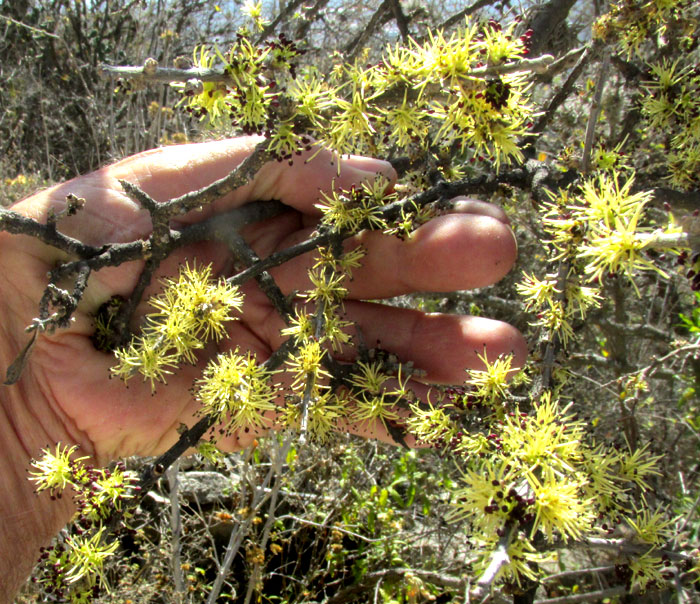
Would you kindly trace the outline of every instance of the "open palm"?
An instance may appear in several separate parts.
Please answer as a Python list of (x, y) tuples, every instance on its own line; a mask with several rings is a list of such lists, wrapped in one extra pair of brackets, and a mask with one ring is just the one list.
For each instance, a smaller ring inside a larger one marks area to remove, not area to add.
[[(240, 319), (229, 327), (229, 338), (203, 351), (198, 367), (183, 366), (152, 394), (150, 384), (132, 378), (127, 389), (121, 381), (107, 379), (115, 358), (95, 350), (90, 338), (94, 330), (91, 314), (112, 295), (130, 296), (143, 263), (133, 262), (94, 273), (71, 328), (40, 336), (16, 391), (51, 441), (75, 442), (101, 462), (123, 455), (152, 455), (163, 451), (177, 439), (179, 424), (192, 425), (198, 406), (190, 390), (207, 359), (220, 350), (232, 347), (253, 351), (262, 362), (284, 341), (279, 332), (285, 325), (254, 281), (243, 286), (246, 299)], [(425, 384), (413, 384), (418, 395), (426, 393), (428, 383), (461, 383), (466, 369), (482, 366), (478, 356), (486, 346), (490, 359), (501, 353), (514, 353), (516, 365), (523, 362), (527, 348), (519, 332), (507, 324), (482, 318), (420, 312), (364, 302), (417, 291), (446, 291), (483, 286), (497, 281), (511, 268), (517, 249), (504, 214), (492, 205), (462, 199), (451, 213), (431, 220), (406, 241), (369, 231), (360, 234), (347, 245), (361, 244), (369, 251), (348, 285), (347, 313), (368, 345), (380, 345), (424, 371)], [(84, 209), (59, 223), (60, 230), (91, 245), (131, 241), (149, 236), (151, 226), (148, 213), (126, 197), (117, 179), (130, 181), (161, 202), (201, 187), (227, 174), (250, 153), (259, 139), (250, 137), (200, 144), (171, 147), (146, 152), (42, 192), (16, 204), (12, 209), (43, 222), (50, 207), (61, 210), (69, 193), (87, 199)], [(260, 258), (307, 238), (314, 229), (320, 191), (348, 187), (381, 174), (392, 180), (395, 174), (388, 163), (358, 156), (342, 160), (340, 174), (331, 154), (323, 151), (310, 161), (297, 160), (291, 168), (285, 163), (268, 163), (250, 183), (201, 211), (183, 216), (182, 223), (193, 222), (251, 201), (277, 199), (289, 207), (289, 211), (245, 228), (242, 233)], [(47, 272), (62, 256), (32, 238), (0, 234), (4, 238), (1, 275), (5, 338), (2, 361), (10, 362), (28, 339), (22, 330), (37, 313), (37, 304), (45, 288)], [(221, 243), (205, 242), (180, 249), (161, 265), (158, 276), (174, 276), (184, 260), (213, 265), (214, 274), (231, 275), (235, 260)], [(307, 253), (270, 272), (285, 294), (307, 289), (311, 255)], [(353, 425), (352, 430), (365, 436), (391, 440), (380, 425)], [(222, 444), (231, 449), (247, 445), (254, 435), (250, 432), (234, 435)], [(353, 360), (349, 349), (339, 360)], [(148, 309), (143, 302), (135, 321)], [(161, 286), (154, 281), (150, 294)]]

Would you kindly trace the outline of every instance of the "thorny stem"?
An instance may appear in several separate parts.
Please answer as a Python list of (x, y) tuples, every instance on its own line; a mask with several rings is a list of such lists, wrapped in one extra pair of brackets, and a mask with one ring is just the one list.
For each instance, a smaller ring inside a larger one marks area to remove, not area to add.
[[(258, 546), (262, 551), (266, 550), (272, 528), (276, 520), (276, 516), (277, 504), (282, 484), (282, 464), (286, 459), (293, 440), (291, 433), (286, 439), (281, 447), (278, 445), (275, 450), (276, 454), (274, 462), (271, 467), (268, 476), (278, 477), (268, 495), (269, 504), (267, 517)], [(251, 580), (249, 584), (244, 604), (249, 604), (256, 582)], [(259, 565), (257, 562), (255, 571), (259, 573)], [(263, 500), (258, 507), (259, 509), (265, 501)], [(264, 488), (259, 492), (265, 493)]]
[(255, 176), (266, 163), (273, 159), (272, 155), (266, 151), (268, 142), (265, 140), (257, 144), (252, 152), (242, 163), (226, 176), (196, 191), (190, 192), (162, 204), (169, 209), (170, 215), (184, 214), (191, 210), (201, 206), (206, 205), (247, 184), (253, 180)]
[[(533, 393), (536, 397), (552, 387), (552, 374), (556, 357), (561, 347), (561, 340), (558, 333), (555, 332), (549, 340), (547, 341), (543, 357), (541, 379), (540, 383), (536, 385), (536, 389), (533, 389)], [(566, 301), (566, 286), (571, 267), (568, 261), (564, 260), (559, 263), (556, 289), (559, 293), (557, 297), (564, 302)]]
[(59, 232), (30, 218), (25, 217), (11, 210), (0, 208), (0, 230), (15, 234), (22, 234), (36, 238), (44, 243), (69, 254), (85, 258), (95, 256), (100, 252), (100, 248), (93, 247)]

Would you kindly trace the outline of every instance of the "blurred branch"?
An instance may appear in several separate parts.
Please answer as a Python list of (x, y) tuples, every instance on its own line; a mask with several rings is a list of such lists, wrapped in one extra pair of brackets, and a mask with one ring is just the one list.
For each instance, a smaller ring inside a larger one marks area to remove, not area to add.
[(585, 66), (593, 54), (593, 49), (589, 46), (584, 49), (574, 67), (564, 83), (559, 88), (555, 95), (551, 99), (547, 105), (542, 116), (537, 121), (531, 131), (534, 134), (541, 134), (547, 127), (553, 118), (557, 110), (565, 101), (573, 91), (576, 82), (581, 75)]
[[(341, 526), (333, 525), (332, 530), (345, 534), (354, 539), (360, 540), (369, 543), (377, 543), (386, 541), (388, 538), (382, 538), (374, 539), (366, 537), (360, 534), (346, 529)], [(315, 527), (321, 529), (329, 529), (329, 525), (321, 524), (309, 520), (292, 515), (287, 514), (276, 518), (279, 520), (289, 519), (302, 524)]]
[[(280, 478), (282, 467), (286, 460), (288, 452), (293, 442), (293, 436), (289, 433), (283, 443), (276, 444), (273, 460), (267, 472), (262, 484), (251, 487), (253, 499), (249, 507), (249, 513), (236, 530), (232, 531), (223, 561), (207, 599), (207, 604), (214, 604), (217, 600), (232, 563), (238, 552), (245, 538), (249, 533), (253, 523), (266, 501), (270, 501), (268, 523), (271, 524), (275, 519), (274, 513), (282, 482)], [(250, 462), (253, 447), (248, 449), (246, 462)], [(276, 479), (273, 486), (269, 489), (272, 479)], [(245, 502), (245, 498), (242, 492), (240, 500)], [(249, 463), (245, 465), (250, 467)]]
[(303, 4), (304, 0), (289, 0), (283, 9), (278, 14), (273, 21), (266, 26), (265, 27), (256, 40), (256, 44), (260, 44), (262, 42), (274, 32), (278, 25), (288, 19), (290, 15), (292, 15), (295, 10)]
[(685, 354), (693, 354), (700, 350), (700, 336), (694, 343), (678, 347), (672, 350), (668, 353), (660, 357), (653, 358), (652, 362), (638, 370), (626, 373), (609, 381), (600, 387), (605, 388), (617, 383), (628, 379), (633, 376), (638, 375), (643, 378), (656, 376), (665, 372), (664, 364), (673, 357)]
[(659, 205), (667, 202), (671, 207), (672, 211), (677, 210), (686, 210), (691, 212), (700, 208), (700, 191), (692, 191), (684, 192), (662, 187), (653, 188), (654, 202)]
[(0, 15), (0, 19), (4, 19), (7, 23), (12, 24), (16, 26), (24, 28), (32, 32), (40, 35), (45, 36), (58, 40), (62, 39), (58, 35), (36, 27), (27, 24), (17, 20), (7, 15)]
[(324, 601), (324, 604), (341, 604), (354, 601), (358, 595), (364, 594), (374, 585), (379, 581), (385, 578), (402, 579), (408, 574), (414, 575), (424, 581), (440, 586), (455, 589), (463, 588), (467, 583), (466, 579), (459, 578), (432, 571), (429, 571), (417, 568), (405, 568), (390, 568), (366, 573), (359, 582), (340, 591)]
[(408, 28), (409, 20), (404, 13), (399, 0), (390, 0), (390, 6), (397, 24), (403, 42), (407, 43), (409, 39), (409, 32)]
[(173, 67), (163, 67), (151, 64), (145, 64), (141, 66), (115, 66), (104, 64), (99, 67), (101, 75), (108, 75), (142, 81), (167, 83), (175, 81), (184, 82), (194, 79), (204, 82), (226, 82), (230, 80), (227, 74), (221, 69), (210, 69), (194, 67), (187, 69), (181, 69)]
[[(659, 556), (664, 556), (673, 561), (694, 562), (693, 556), (687, 553), (661, 548), (655, 548), (647, 543), (645, 544), (639, 544), (633, 543), (625, 539), (610, 539), (591, 537), (584, 537), (576, 541), (569, 542), (570, 545), (576, 548), (587, 548), (599, 550), (611, 551), (620, 556), (641, 555), (651, 552)], [(561, 543), (556, 547), (563, 547), (567, 544)]]
[(559, 581), (578, 577), (589, 574), (594, 575), (614, 571), (616, 567), (613, 565), (608, 565), (608, 566), (589, 568), (565, 571), (546, 576), (542, 579), (542, 583), (547, 582)]
[(390, 21), (392, 17), (391, 8), (391, 4), (392, 0), (384, 0), (372, 15), (366, 26), (360, 30), (353, 40), (352, 40), (345, 46), (344, 51), (347, 55), (347, 61), (350, 63), (355, 59), (361, 49), (363, 44), (370, 38), (373, 33)]
[(498, 0), (477, 0), (476, 2), (451, 16), (435, 28), (441, 30), (446, 30), (459, 23), (464, 22), (465, 18), (471, 15), (478, 10), (484, 7), (494, 4)]
[(623, 324), (610, 320), (602, 319), (597, 323), (605, 329), (622, 333), (628, 336), (642, 336), (649, 339), (653, 339), (663, 341), (667, 341), (669, 337), (668, 331), (654, 327), (648, 324), (639, 324), (635, 325)]
[(181, 557), (181, 541), (182, 525), (179, 500), (179, 484), (178, 480), (179, 464), (179, 459), (169, 468), (166, 474), (169, 488), (170, 518), (171, 533), (172, 537), (171, 550), (171, 571), (173, 575), (175, 591), (180, 602), (184, 600), (185, 588), (183, 580)]
[(595, 91), (591, 106), (586, 128), (584, 150), (583, 148), (581, 167), (583, 174), (588, 174), (590, 167), (590, 157), (595, 137), (595, 132), (602, 108), (601, 100), (607, 79), (609, 64), (609, 58), (604, 56), (600, 65), (598, 76), (595, 86)]
[(320, 18), (320, 11), (328, 4), (329, 0), (316, 0), (315, 4), (312, 7), (305, 11), (302, 21), (298, 26), (295, 32), (295, 38), (298, 40), (304, 39), (307, 35), (309, 29), (313, 22)]
[(527, 25), (533, 32), (530, 49), (533, 55), (537, 55), (552, 51), (553, 39), (558, 29), (566, 20), (570, 11), (577, 0), (550, 0), (546, 4), (536, 6), (533, 11)]

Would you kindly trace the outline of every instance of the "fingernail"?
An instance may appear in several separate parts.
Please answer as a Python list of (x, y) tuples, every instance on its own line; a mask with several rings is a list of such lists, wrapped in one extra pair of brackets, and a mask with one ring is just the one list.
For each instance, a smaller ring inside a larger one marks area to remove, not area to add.
[(359, 156), (351, 156), (347, 161), (345, 168), (350, 167), (357, 175), (357, 179), (368, 181), (374, 180), (378, 176), (382, 176), (393, 182), (398, 177), (392, 165), (387, 161), (374, 158)]
[(511, 224), (509, 219), (504, 211), (500, 208), (490, 203), (464, 197), (456, 197), (451, 200), (451, 212), (456, 213), (475, 214), (492, 217), (507, 225)]

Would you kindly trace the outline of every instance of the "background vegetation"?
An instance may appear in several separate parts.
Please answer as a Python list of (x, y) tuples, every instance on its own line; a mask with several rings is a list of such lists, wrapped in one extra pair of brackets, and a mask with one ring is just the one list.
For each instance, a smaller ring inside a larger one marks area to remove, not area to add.
[[(700, 139), (698, 9), (693, 1), (656, 0), (512, 2), (290, 1), (262, 3), (263, 24), (250, 37), (262, 41), (280, 33), (306, 44), (302, 61), (328, 73), (339, 61), (377, 63), (389, 42), (425, 39), (434, 27), (450, 33), (469, 19), (513, 24), (515, 40), (523, 35), (533, 59), (547, 53), (562, 61), (553, 68), (533, 75), (529, 98), (536, 111), (528, 134), (518, 141), (521, 157), (497, 170), (488, 157), (455, 148), (429, 150), (431, 175), (464, 183), (462, 191), (502, 205), (510, 214), (520, 246), (519, 266), (501, 284), (478, 291), (423, 295), (394, 302), (432, 310), (481, 314), (509, 321), (525, 332), (532, 344), (530, 376), (541, 388), (553, 390), (585, 426), (585, 439), (622, 450), (657, 455), (663, 462), (629, 493), (629, 507), (642, 502), (665, 523), (657, 540), (639, 541), (639, 528), (625, 521), (598, 526), (598, 536), (568, 541), (558, 534), (553, 555), (537, 564), (536, 580), (492, 581), (492, 601), (581, 602), (697, 601), (694, 551), (698, 544), (700, 381), (697, 239), (698, 232)], [(476, 521), (448, 522), (468, 470), (438, 450), (411, 452), (339, 436), (330, 445), (298, 444), (285, 448), (274, 437), (245, 452), (215, 462), (197, 457), (174, 466), (144, 500), (119, 537), (121, 554), (103, 571), (111, 590), (96, 597), (96, 602), (199, 602), (211, 597), (243, 602), (478, 602), (490, 592), (473, 589), (485, 571), (480, 556), (485, 545), (474, 538)], [(230, 127), (210, 126), (175, 107), (180, 95), (168, 85), (143, 86), (100, 74), (100, 65), (141, 65), (148, 56), (167, 66), (205, 42), (226, 50), (249, 19), (251, 5), (203, 0), (166, 1), (144, 0), (6, 0), (0, 4), (0, 197), (7, 204), (44, 185), (89, 171), (116, 158), (152, 147), (232, 133)], [(676, 238), (669, 249), (642, 249), (611, 264), (595, 264), (601, 256), (575, 256), (571, 246), (585, 246), (593, 234), (586, 210), (565, 187), (583, 177), (628, 179), (635, 173), (629, 194), (650, 191), (641, 221), (650, 233), (673, 220)], [(599, 298), (557, 318), (561, 278), (573, 265), (580, 289), (595, 285)], [(536, 386), (521, 384), (507, 396), (529, 413)], [(639, 554), (658, 554), (657, 573), (640, 582)], [(50, 601), (39, 585), (28, 585), (19, 601)], [(391, 158), (409, 175), (414, 156)], [(137, 470), (141, 461), (128, 459), (127, 466)], [(560, 234), (558, 246), (542, 247)]]

